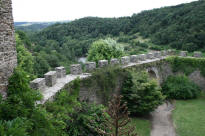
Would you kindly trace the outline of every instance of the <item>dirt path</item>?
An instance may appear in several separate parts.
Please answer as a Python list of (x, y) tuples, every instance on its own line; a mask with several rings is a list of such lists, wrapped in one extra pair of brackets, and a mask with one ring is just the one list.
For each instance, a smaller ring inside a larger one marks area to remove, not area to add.
[(152, 125), (151, 136), (176, 136), (175, 130), (171, 116), (172, 111), (174, 108), (174, 106), (169, 102), (168, 102), (164, 103), (165, 104), (159, 106), (155, 111), (151, 113), (152, 119)]

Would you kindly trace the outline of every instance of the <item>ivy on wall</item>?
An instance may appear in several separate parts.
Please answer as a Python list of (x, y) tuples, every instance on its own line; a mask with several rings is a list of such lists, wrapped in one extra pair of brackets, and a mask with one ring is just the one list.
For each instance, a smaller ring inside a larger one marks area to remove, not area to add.
[(205, 58), (192, 58), (176, 57), (169, 57), (165, 59), (167, 60), (165, 61), (168, 61), (171, 65), (174, 73), (175, 72), (182, 72), (186, 75), (188, 76), (189, 75), (193, 72), (197, 70), (200, 70), (201, 74), (205, 77)]
[(90, 79), (82, 80), (81, 82), (82, 86), (87, 88), (88, 90), (92, 90), (91, 88), (97, 89), (94, 87), (99, 87), (100, 91), (99, 89), (97, 92), (98, 95), (103, 97), (104, 102), (106, 105), (106, 103), (109, 99), (111, 94), (116, 90), (117, 86), (119, 86), (120, 80), (123, 80), (125, 78), (126, 74), (126, 70), (125, 70), (121, 68), (116, 66), (117, 67), (106, 67), (102, 69), (98, 69), (92, 73), (92, 77), (88, 78)]

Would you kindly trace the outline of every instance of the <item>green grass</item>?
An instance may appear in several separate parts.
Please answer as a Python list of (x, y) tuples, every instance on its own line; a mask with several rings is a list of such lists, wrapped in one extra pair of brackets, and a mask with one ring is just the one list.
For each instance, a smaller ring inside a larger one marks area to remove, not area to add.
[(176, 107), (174, 111), (173, 112), (173, 117), (174, 123), (176, 127), (176, 131), (179, 136), (205, 136), (205, 96), (203, 96), (199, 98), (194, 100), (186, 100), (188, 101), (181, 100), (177, 100), (176, 103)]
[(151, 126), (151, 122), (149, 120), (138, 118), (131, 118), (131, 123), (130, 121), (131, 126), (136, 126), (135, 132), (140, 136), (150, 136)]

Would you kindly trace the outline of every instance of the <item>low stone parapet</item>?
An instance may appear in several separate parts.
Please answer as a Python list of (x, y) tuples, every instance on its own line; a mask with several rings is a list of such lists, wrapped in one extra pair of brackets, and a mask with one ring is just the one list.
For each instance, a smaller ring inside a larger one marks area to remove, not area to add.
[(43, 91), (45, 88), (46, 87), (45, 82), (45, 78), (38, 78), (30, 82), (30, 87), (35, 90), (39, 90)]
[(180, 54), (181, 57), (187, 57), (188, 52), (186, 51), (181, 51)]
[(108, 65), (108, 60), (99, 60), (98, 65), (100, 68), (104, 67)]
[(121, 58), (121, 64), (124, 65), (128, 65), (130, 62), (130, 57), (126, 56), (122, 57)]
[(120, 63), (119, 59), (114, 58), (110, 60), (110, 65), (113, 65), (111, 66), (116, 65), (120, 64)]
[(137, 63), (138, 61), (138, 56), (136, 55), (131, 55), (130, 57), (130, 61), (133, 63)]
[(74, 64), (70, 66), (70, 73), (74, 75), (77, 75), (82, 74), (82, 68), (80, 64)]
[(44, 73), (45, 81), (47, 86), (51, 87), (55, 85), (57, 81), (57, 72), (55, 71), (51, 71), (49, 72), (45, 74)]
[(94, 62), (86, 62), (85, 65), (86, 72), (90, 72), (96, 69), (96, 63)]
[(154, 54), (152, 53), (148, 53), (147, 55), (147, 59), (154, 59)]
[(57, 78), (62, 78), (66, 76), (66, 72), (65, 67), (56, 67), (55, 69), (57, 73)]
[(194, 52), (194, 53), (193, 57), (197, 57), (198, 58), (202, 57), (202, 52)]

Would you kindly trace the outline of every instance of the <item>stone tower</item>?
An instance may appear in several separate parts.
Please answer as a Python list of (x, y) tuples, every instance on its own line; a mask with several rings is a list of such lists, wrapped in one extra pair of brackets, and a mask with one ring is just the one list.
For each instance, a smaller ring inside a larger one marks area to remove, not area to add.
[(0, 0), (0, 93), (4, 95), (5, 97), (8, 83), (8, 79), (12, 74), (13, 70), (17, 65), (17, 57), (15, 40), (14, 27), (14, 25), (12, 13), (12, 5), (11, 0)]

